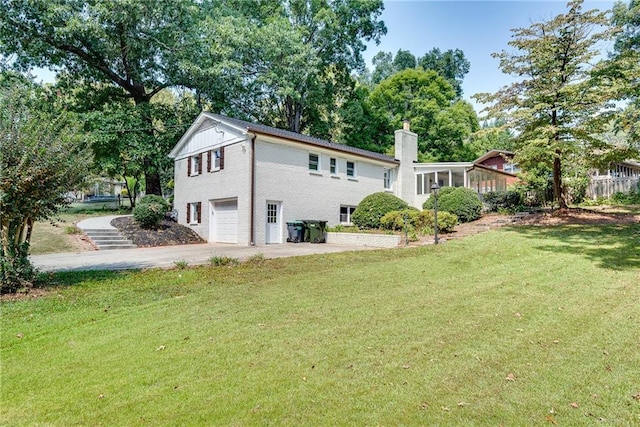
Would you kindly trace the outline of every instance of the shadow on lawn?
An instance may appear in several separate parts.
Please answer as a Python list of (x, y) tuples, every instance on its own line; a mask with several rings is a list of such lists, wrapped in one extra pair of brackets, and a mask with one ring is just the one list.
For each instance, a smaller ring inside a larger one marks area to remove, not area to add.
[(59, 272), (41, 273), (40, 278), (41, 282), (38, 286), (39, 289), (46, 290), (50, 288), (64, 286), (69, 286), (90, 281), (99, 282), (115, 280), (131, 273), (131, 271), (118, 271), (96, 270), (88, 270), (86, 271), (77, 271)]
[(615, 225), (573, 225), (551, 226), (509, 226), (504, 228), (540, 242), (547, 239), (562, 243), (560, 244), (553, 243), (548, 244), (534, 243), (534, 248), (553, 253), (562, 252), (585, 257), (596, 263), (597, 267), (616, 270), (622, 270), (640, 268), (640, 224), (619, 224)]

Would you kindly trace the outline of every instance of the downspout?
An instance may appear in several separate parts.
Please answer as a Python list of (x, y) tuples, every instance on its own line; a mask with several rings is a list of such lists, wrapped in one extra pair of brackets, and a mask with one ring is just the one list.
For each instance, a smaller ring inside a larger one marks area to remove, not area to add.
[(255, 148), (256, 134), (253, 134), (251, 141), (251, 157), (250, 180), (250, 246), (255, 246)]

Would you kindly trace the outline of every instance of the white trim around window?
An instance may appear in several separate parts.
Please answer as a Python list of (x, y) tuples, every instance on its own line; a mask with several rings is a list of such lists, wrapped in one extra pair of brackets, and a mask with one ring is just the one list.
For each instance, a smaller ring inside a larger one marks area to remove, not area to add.
[(357, 178), (356, 163), (357, 162), (350, 161), (346, 161), (346, 174), (348, 178), (352, 178), (353, 179)]
[(316, 173), (320, 173), (321, 171), (320, 156), (318, 153), (309, 153), (308, 157), (309, 163), (308, 161), (308, 166), (309, 172)]
[(340, 223), (346, 225), (350, 225), (352, 224), (351, 217), (357, 206), (341, 205), (340, 208)]
[(331, 157), (330, 160), (330, 167), (329, 165), (331, 175), (338, 175), (338, 170), (339, 172), (338, 165), (338, 159), (333, 157)]

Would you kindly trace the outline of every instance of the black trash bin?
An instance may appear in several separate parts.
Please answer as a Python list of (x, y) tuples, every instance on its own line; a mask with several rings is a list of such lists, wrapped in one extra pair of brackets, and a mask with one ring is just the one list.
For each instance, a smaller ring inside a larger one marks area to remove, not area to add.
[(308, 231), (308, 237), (304, 240), (314, 243), (326, 243), (325, 232), (327, 221), (311, 220), (303, 220), (304, 224)]
[(305, 225), (303, 221), (293, 221), (291, 222), (287, 222), (288, 235), (287, 242), (297, 243), (304, 241), (305, 233)]

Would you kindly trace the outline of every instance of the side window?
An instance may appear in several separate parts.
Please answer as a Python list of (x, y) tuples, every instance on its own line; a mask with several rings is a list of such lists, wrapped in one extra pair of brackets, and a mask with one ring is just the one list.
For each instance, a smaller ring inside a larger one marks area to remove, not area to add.
[(198, 175), (202, 173), (202, 165), (203, 155), (201, 152), (200, 154), (188, 157), (188, 176), (194, 176)]
[(355, 177), (356, 175), (356, 169), (355, 162), (347, 161), (346, 164), (346, 173), (348, 177)]
[(333, 176), (334, 175), (338, 173), (337, 163), (337, 159), (335, 158), (330, 158), (330, 172)]
[(190, 224), (201, 224), (201, 214), (202, 214), (201, 210), (202, 202), (196, 202), (192, 203), (187, 203), (187, 222)]
[(212, 172), (218, 171), (224, 169), (224, 147), (218, 148), (220, 149), (212, 150), (208, 151), (207, 156), (208, 157), (207, 164), (208, 162), (207, 171)]
[(309, 153), (309, 170), (312, 171), (319, 171), (320, 169), (320, 165), (319, 154)]
[(391, 187), (391, 170), (387, 168), (385, 168), (383, 174), (383, 181), (384, 189), (390, 189)]
[(355, 206), (341, 206), (340, 209), (340, 222), (344, 224), (351, 224), (351, 217), (356, 208)]

